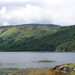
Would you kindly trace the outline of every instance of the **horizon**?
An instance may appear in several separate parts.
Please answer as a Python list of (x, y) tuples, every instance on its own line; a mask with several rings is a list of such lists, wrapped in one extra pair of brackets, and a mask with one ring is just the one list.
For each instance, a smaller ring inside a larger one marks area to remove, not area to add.
[[(49, 24), (37, 23), (28, 23), (26, 24), (19, 24), (15, 25), (17, 24), (13, 25), (0, 25), (0, 27), (4, 27), (11, 26), (18, 26), (29, 25), (39, 25), (37, 26), (44, 25), (42, 26), (46, 25), (45, 26), (51, 25), (63, 27), (65, 26), (54, 24)], [(75, 26), (73, 25), (66, 25), (69, 26)]]

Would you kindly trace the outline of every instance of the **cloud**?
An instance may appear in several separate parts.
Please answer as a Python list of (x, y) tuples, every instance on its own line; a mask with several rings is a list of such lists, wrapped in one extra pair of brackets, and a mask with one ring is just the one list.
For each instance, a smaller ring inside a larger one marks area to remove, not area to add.
[(0, 0), (0, 2), (25, 2), (29, 0), (27, 0)]
[(7, 21), (7, 17), (5, 16), (8, 16), (4, 13), (6, 13), (6, 9), (7, 8), (3, 7), (2, 8), (0, 11), (0, 25), (5, 25), (5, 21)]
[(6, 24), (11, 25), (19, 24), (30, 23), (48, 23), (46, 24), (51, 23), (61, 25), (70, 25), (75, 24), (75, 0), (35, 0), (37, 1), (33, 0), (15, 0), (17, 1), (13, 0), (0, 0), (0, 25), (8, 25)]
[[(55, 2), (53, 3), (51, 2), (50, 4), (50, 1), (46, 7), (44, 7), (45, 11), (47, 11), (48, 14), (51, 15), (52, 19), (52, 22), (56, 24), (65, 25), (70, 25), (75, 24), (75, 9), (74, 11), (75, 7), (75, 1), (74, 0), (70, 1), (72, 0), (59, 0), (61, 1), (57, 0), (57, 2), (54, 1), (56, 0), (51, 0)], [(47, 10), (47, 8), (48, 8), (48, 9)]]
[[(40, 23), (47, 23), (47, 22), (51, 22), (50, 19), (48, 18), (49, 16), (41, 8), (29, 4), (26, 4), (26, 6), (25, 7), (21, 7), (19, 9), (16, 9), (17, 10), (11, 11), (6, 14), (6, 11), (5, 11), (6, 10), (4, 6), (3, 9), (1, 11), (3, 11), (2, 16), (4, 16), (4, 18), (6, 18), (6, 22), (4, 21), (4, 23), (3, 24), (5, 23), (11, 25), (12, 24), (12, 25), (15, 25), (15, 24), (23, 24), (23, 23), (39, 23), (40, 22)], [(5, 10), (4, 9), (5, 9)], [(4, 13), (4, 14), (3, 14)]]
[(5, 15), (6, 10), (5, 7), (2, 7), (1, 11), (0, 9), (0, 14)]

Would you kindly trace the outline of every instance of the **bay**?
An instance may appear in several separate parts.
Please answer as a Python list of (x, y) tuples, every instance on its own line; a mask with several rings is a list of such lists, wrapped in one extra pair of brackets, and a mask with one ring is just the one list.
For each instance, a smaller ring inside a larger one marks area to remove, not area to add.
[[(0, 68), (18, 68), (22, 69), (25, 68), (30, 68), (35, 67), (35, 68), (50, 67), (54, 67), (54, 66), (63, 64), (68, 63), (75, 63), (75, 53), (73, 52), (0, 52)], [(37, 62), (41, 60), (50, 60), (55, 62)]]

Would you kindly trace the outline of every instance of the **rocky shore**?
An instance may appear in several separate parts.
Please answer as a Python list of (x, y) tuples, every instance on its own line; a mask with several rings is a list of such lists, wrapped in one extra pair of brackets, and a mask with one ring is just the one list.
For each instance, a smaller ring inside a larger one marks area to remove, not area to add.
[[(16, 70), (11, 70), (9, 69), (9, 71), (0, 71), (0, 75), (60, 75), (61, 74), (61, 75), (64, 75), (64, 73), (60, 72), (60, 73), (56, 73), (57, 72), (50, 68), (26, 68), (26, 69), (21, 69), (21, 70), (16, 69)], [(55, 74), (56, 73), (56, 74)]]
[(58, 65), (53, 68), (27, 68), (23, 69), (13, 68), (8, 68), (0, 69), (0, 75), (75, 75), (75, 64), (68, 63), (70, 64), (66, 64)]

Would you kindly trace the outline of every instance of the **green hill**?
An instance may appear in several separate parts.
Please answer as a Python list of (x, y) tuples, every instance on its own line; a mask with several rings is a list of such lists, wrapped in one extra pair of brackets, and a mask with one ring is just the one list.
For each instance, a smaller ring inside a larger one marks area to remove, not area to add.
[(66, 52), (70, 52), (75, 51), (75, 25), (73, 26), (56, 27), (54, 27), (52, 28), (48, 26), (31, 26), (27, 25), (29, 26), (23, 26), (13, 27), (9, 26), (11, 27), (6, 27), (2, 29), (1, 27), (0, 32), (0, 49), (3, 51), (53, 51)]
[[(14, 44), (15, 45), (14, 43), (18, 43), (22, 44), (20, 43), (25, 42), (32, 38), (38, 38), (42, 36), (42, 37), (47, 35), (48, 34), (55, 32), (59, 27), (55, 26), (57, 27), (52, 27), (52, 28), (48, 26), (43, 25), (45, 26), (42, 26), (38, 25), (40, 26), (32, 25), (21, 25), (23, 26), (19, 25), (21, 26), (10, 26), (0, 27), (0, 50), (5, 50), (5, 48), (6, 48)], [(14, 48), (14, 47), (13, 46), (13, 48)], [(6, 51), (7, 51), (8, 50), (6, 50)]]

